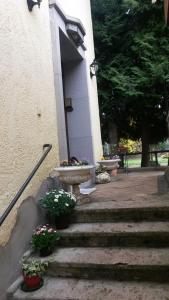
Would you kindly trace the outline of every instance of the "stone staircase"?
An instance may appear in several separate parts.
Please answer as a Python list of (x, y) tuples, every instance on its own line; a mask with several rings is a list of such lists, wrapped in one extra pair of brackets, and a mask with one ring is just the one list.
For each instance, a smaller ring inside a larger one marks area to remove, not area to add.
[(31, 293), (24, 293), (18, 287), (21, 280), (17, 280), (8, 290), (8, 299), (15, 300), (33, 299), (38, 300), (137, 300), (165, 300), (169, 299), (169, 201), (165, 200), (162, 201), (150, 199), (150, 202), (144, 199), (135, 203), (128, 201), (115, 202), (103, 200), (102, 201), (86, 204), (77, 208), (73, 218), (73, 223), (67, 230), (62, 230), (62, 237), (59, 246), (53, 254), (49, 258), (50, 263), (48, 271), (45, 278), (44, 286), (38, 291)]

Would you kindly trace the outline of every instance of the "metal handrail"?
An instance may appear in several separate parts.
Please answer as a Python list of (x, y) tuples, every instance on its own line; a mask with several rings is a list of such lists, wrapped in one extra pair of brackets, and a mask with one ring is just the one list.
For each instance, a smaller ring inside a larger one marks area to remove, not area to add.
[(31, 180), (37, 171), (48, 154), (52, 148), (52, 145), (50, 144), (44, 144), (43, 147), (43, 149), (47, 148), (43, 154), (41, 158), (36, 165), (26, 180), (17, 193), (6, 209), (5, 211), (0, 218), (0, 226), (1, 226), (9, 214), (16, 203), (20, 197)]

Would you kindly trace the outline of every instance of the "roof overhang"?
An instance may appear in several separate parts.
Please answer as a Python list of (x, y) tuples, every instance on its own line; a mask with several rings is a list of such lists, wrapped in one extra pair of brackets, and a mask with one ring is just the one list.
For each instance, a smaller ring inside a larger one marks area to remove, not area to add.
[(85, 51), (86, 49), (84, 45), (84, 37), (86, 34), (84, 27), (81, 22), (78, 18), (71, 17), (66, 15), (61, 8), (56, 0), (49, 0), (49, 8), (54, 7), (63, 20), (65, 24), (67, 33), (70, 38), (78, 48), (80, 45)]

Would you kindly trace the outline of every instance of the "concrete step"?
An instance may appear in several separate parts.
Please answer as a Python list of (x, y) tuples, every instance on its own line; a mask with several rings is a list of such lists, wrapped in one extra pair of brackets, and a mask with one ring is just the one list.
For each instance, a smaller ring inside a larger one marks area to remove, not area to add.
[(169, 299), (169, 285), (167, 284), (148, 283), (126, 282), (122, 283), (118, 282), (101, 280), (90, 280), (64, 279), (55, 278), (47, 277), (44, 281), (44, 286), (39, 290), (33, 293), (25, 293), (18, 289), (13, 295), (7, 299), (20, 300), (28, 300), (32, 299), (37, 300), (104, 300), (160, 300), (165, 300)]
[(165, 249), (127, 248), (89, 248), (65, 248), (57, 249), (50, 257), (50, 262), (48, 271), (48, 275), (59, 277), (68, 277), (84, 279), (110, 279), (122, 281), (125, 280), (149, 281), (164, 282), (169, 281), (169, 248)]
[(127, 203), (120, 206), (116, 205), (112, 202), (102, 202), (86, 204), (81, 206), (76, 209), (72, 218), (72, 223), (83, 223), (106, 222), (127, 222), (133, 221), (137, 222), (142, 221), (169, 221), (169, 201), (166, 206), (166, 201), (157, 206), (149, 205), (148, 200), (145, 206), (145, 202), (141, 203), (143, 205), (134, 205), (132, 201), (132, 205), (128, 206), (128, 202)]
[(59, 246), (70, 247), (115, 247), (113, 246), (124, 247), (169, 247), (169, 222), (142, 222), (136, 223), (132, 222), (128, 223), (117, 222), (115, 223), (83, 223), (75, 224), (71, 225), (68, 229), (61, 230), (62, 237), (59, 242)]

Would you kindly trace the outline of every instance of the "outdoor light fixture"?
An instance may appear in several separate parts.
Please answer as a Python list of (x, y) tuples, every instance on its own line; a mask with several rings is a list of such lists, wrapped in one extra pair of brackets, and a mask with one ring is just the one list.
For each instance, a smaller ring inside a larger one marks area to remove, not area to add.
[(68, 112), (72, 112), (73, 110), (72, 102), (72, 98), (65, 98), (64, 101), (65, 106), (65, 110)]
[(32, 0), (27, 0), (28, 7), (29, 11), (33, 11), (32, 10), (35, 5), (38, 5), (39, 9), (42, 1), (43, 0), (37, 0), (37, 2), (36, 2)]
[(91, 79), (94, 75), (95, 77), (98, 71), (98, 64), (96, 60), (94, 59), (91, 65), (90, 66), (90, 73)]

